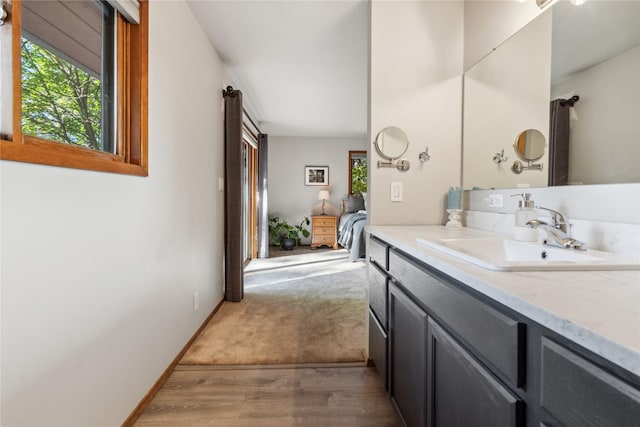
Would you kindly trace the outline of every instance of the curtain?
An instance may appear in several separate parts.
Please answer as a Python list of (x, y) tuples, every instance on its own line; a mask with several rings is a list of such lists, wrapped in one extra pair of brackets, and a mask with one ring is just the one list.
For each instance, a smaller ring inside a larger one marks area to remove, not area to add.
[(551, 102), (550, 107), (549, 153), (549, 186), (568, 185), (569, 161), (570, 114), (570, 104), (562, 99), (558, 99)]
[(264, 134), (260, 134), (258, 138), (258, 204), (257, 209), (258, 219), (257, 223), (258, 227), (258, 258), (267, 258), (269, 254), (268, 211), (268, 175), (267, 171), (268, 167), (268, 135)]
[(243, 156), (242, 125), (243, 119), (242, 92), (229, 86), (223, 92), (225, 108), (225, 301), (240, 302), (244, 295), (243, 270), (243, 247), (244, 235), (242, 215), (243, 175)]

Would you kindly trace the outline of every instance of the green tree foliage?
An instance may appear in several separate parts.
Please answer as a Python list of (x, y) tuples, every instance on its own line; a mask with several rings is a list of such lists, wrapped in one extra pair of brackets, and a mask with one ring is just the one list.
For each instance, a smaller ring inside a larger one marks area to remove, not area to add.
[(354, 159), (352, 169), (352, 192), (355, 194), (362, 193), (367, 191), (367, 163), (366, 159)]
[(24, 134), (31, 135), (50, 140), (101, 150), (101, 81), (78, 67), (30, 41), (22, 38), (22, 130)]

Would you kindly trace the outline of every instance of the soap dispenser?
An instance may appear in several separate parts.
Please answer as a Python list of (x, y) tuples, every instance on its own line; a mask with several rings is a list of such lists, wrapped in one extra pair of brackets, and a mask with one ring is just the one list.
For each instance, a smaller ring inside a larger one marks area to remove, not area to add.
[(527, 222), (534, 219), (537, 219), (537, 215), (534, 206), (534, 202), (531, 198), (531, 193), (522, 193), (513, 195), (510, 197), (523, 197), (518, 203), (518, 208), (515, 212), (515, 229), (514, 236), (515, 240), (524, 241), (530, 241), (532, 242), (537, 241), (538, 235), (538, 230), (528, 226)]

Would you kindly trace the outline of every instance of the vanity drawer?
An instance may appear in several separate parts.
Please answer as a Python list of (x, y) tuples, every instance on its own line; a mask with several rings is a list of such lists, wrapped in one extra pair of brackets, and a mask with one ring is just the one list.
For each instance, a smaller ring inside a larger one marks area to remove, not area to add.
[(383, 243), (375, 238), (371, 236), (369, 240), (369, 259), (376, 262), (382, 269), (388, 270), (388, 265), (387, 261), (388, 257), (387, 252), (387, 246)]
[(381, 326), (373, 313), (369, 310), (369, 358), (375, 363), (376, 369), (383, 381), (386, 390), (388, 388), (388, 371), (387, 367), (388, 351), (388, 336)]
[(580, 356), (552, 341), (543, 337), (541, 345), (541, 383), (540, 406), (566, 427), (616, 427), (637, 426), (640, 421), (640, 391), (627, 384)]
[(370, 308), (379, 320), (383, 329), (386, 331), (388, 330), (387, 303), (387, 299), (388, 283), (386, 275), (374, 264), (370, 263), (368, 267), (369, 299)]
[(448, 326), (450, 330), (486, 362), (500, 372), (514, 385), (522, 388), (525, 378), (525, 345), (526, 325), (511, 318), (470, 295), (428, 272), (424, 267), (420, 267), (403, 255), (390, 249), (389, 254), (389, 273), (424, 306), (429, 314)]

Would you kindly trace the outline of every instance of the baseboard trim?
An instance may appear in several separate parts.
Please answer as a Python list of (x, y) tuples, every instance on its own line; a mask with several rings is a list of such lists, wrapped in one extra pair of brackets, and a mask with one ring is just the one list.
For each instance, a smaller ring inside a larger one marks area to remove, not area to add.
[(212, 311), (202, 324), (169, 365), (132, 412), (126, 420), (122, 423), (122, 427), (129, 427), (133, 426), (139, 417), (163, 386), (169, 377), (178, 365), (186, 352), (216, 313), (225, 301), (221, 300), (218, 304)]

